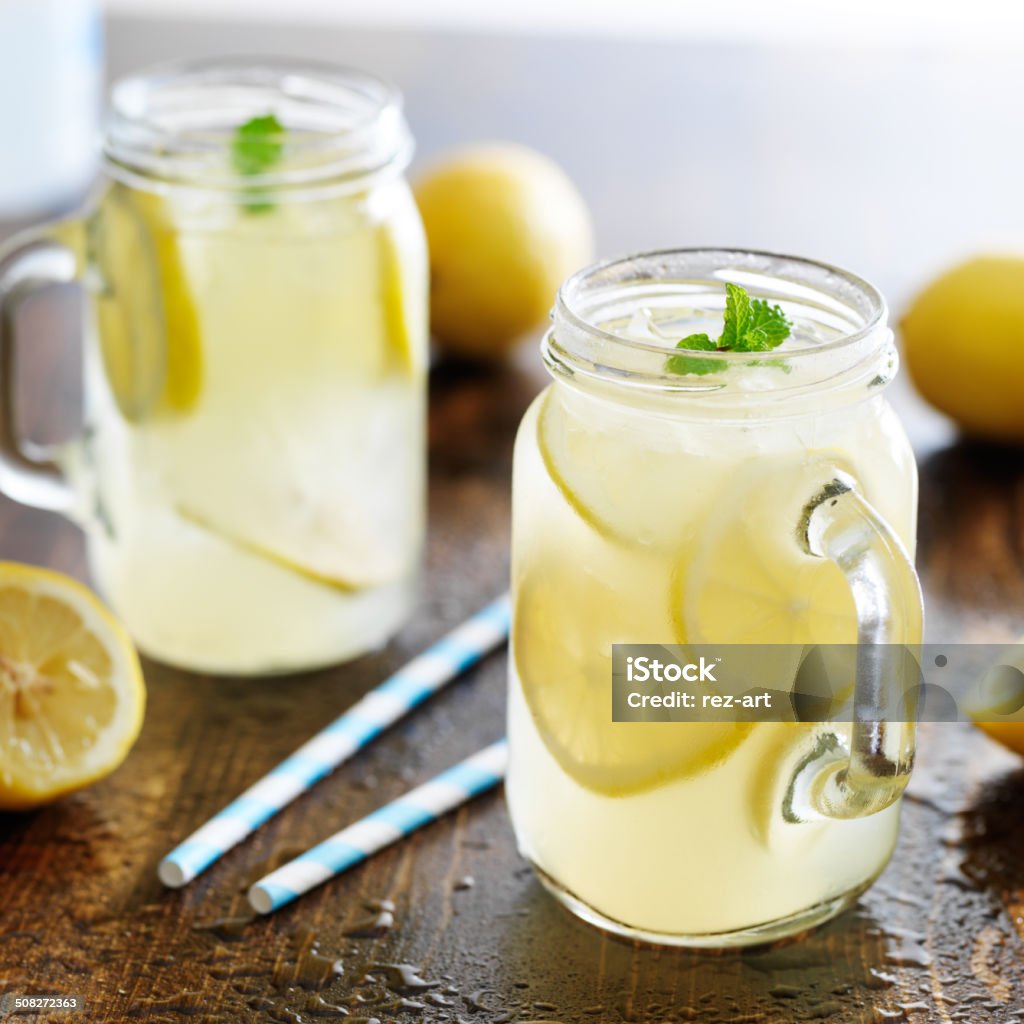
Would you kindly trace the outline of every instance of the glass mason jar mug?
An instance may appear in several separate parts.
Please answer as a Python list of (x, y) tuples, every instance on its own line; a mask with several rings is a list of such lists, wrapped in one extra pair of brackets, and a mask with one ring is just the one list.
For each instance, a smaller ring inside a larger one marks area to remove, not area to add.
[(167, 66), (115, 85), (105, 141), (105, 184), (96, 204), (78, 220), (52, 226), (17, 241), (0, 266), (0, 358), (8, 367), (13, 356), (12, 309), (25, 291), (52, 281), (80, 281), (86, 294), (87, 327), (84, 348), (85, 433), (43, 461), (16, 437), (9, 373), (2, 402), (3, 490), (17, 501), (62, 512), (86, 527), (92, 576), (146, 653), (184, 667), (222, 673), (259, 674), (307, 668), (349, 658), (384, 642), (410, 611), (424, 529), (426, 310), (426, 257), (421, 222), (403, 175), (412, 147), (395, 90), (361, 72), (295, 63), (213, 62)]
[[(840, 644), (920, 644), (923, 608), (912, 559), (916, 518), (916, 467), (907, 439), (883, 393), (897, 366), (884, 300), (872, 286), (848, 273), (808, 260), (741, 251), (683, 250), (637, 256), (584, 269), (562, 285), (542, 351), (554, 383), (533, 402), (516, 442), (513, 494), (513, 610), (507, 797), (519, 845), (548, 887), (577, 914), (614, 932), (673, 945), (725, 946), (767, 941), (805, 929), (846, 907), (884, 869), (896, 840), (900, 798), (913, 758), (913, 723), (854, 721), (843, 726), (788, 722), (612, 722), (613, 643)], [(701, 373), (675, 372), (668, 357), (678, 339), (705, 330), (714, 337), (721, 327), (727, 280), (782, 306), (794, 328), (792, 337), (772, 353), (700, 353)], [(873, 685), (870, 659), (857, 656), (857, 698)]]

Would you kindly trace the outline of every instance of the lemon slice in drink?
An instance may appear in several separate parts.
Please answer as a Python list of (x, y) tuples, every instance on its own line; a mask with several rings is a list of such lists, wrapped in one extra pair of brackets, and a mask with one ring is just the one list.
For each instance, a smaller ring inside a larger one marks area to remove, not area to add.
[(136, 424), (160, 408), (178, 413), (190, 411), (199, 397), (202, 379), (202, 354), (198, 312), (188, 282), (178, 236), (161, 197), (114, 183), (108, 190), (90, 228), (91, 243), (102, 280), (95, 304), (103, 363), (117, 406), (126, 419)]
[(130, 422), (140, 422), (156, 404), (162, 390), (166, 353), (161, 321), (162, 306), (151, 241), (125, 187), (115, 184), (109, 188), (95, 217), (90, 223), (90, 247), (99, 270), (100, 282), (95, 300), (96, 320), (103, 363), (109, 385), (121, 414)]
[[(619, 642), (648, 642), (666, 639), (664, 629), (668, 609), (650, 607), (661, 596), (638, 585), (625, 591), (613, 580), (590, 574), (582, 563), (578, 569), (553, 560), (546, 566), (541, 559), (536, 569), (519, 582), (513, 622), (513, 654), (524, 696), (544, 744), (567, 774), (588, 790), (615, 797), (644, 790), (683, 777), (709, 770), (728, 756), (751, 731), (751, 723), (613, 722), (611, 700), (612, 644)], [(668, 637), (669, 642), (682, 642), (682, 637)]]
[(383, 223), (379, 229), (381, 294), (384, 316), (384, 328), (399, 370), (415, 375), (423, 373), (426, 367), (427, 284), (425, 272), (416, 269), (425, 265), (425, 260), (403, 259), (402, 254), (412, 254), (426, 247), (417, 218), (405, 217)]
[(602, 537), (630, 547), (656, 547), (672, 554), (693, 538), (687, 536), (688, 525), (695, 522), (694, 512), (712, 499), (707, 479), (698, 473), (679, 473), (679, 454), (686, 442), (677, 433), (685, 428), (664, 420), (655, 431), (645, 432), (643, 445), (636, 442), (635, 410), (626, 410), (621, 417), (612, 407), (602, 408), (600, 414), (579, 418), (567, 402), (576, 401), (551, 390), (544, 396), (537, 421), (538, 447), (548, 474), (572, 509)]
[[(394, 583), (408, 568), (409, 559), (404, 549), (396, 544), (389, 549), (385, 543), (376, 545), (369, 541), (344, 546), (322, 541), (318, 538), (307, 539), (304, 547), (294, 556), (252, 540), (236, 531), (224, 529), (184, 506), (179, 506), (176, 511), (185, 520), (215, 536), (225, 543), (278, 566), (313, 583), (335, 589), (343, 593), (354, 593), (367, 588)], [(332, 566), (333, 572), (319, 569), (318, 565)]]
[(125, 630), (88, 589), (70, 578), (48, 570), (8, 562), (0, 564), (0, 809), (23, 809), (42, 804), (108, 775), (125, 759), (140, 730), (144, 714), (145, 692), (139, 661)]
[(170, 219), (164, 200), (155, 194), (140, 192), (133, 197), (138, 211), (152, 238), (163, 306), (166, 343), (165, 377), (162, 397), (167, 406), (176, 412), (186, 412), (193, 408), (199, 396), (202, 380), (202, 351), (198, 308), (190, 289), (178, 233)]
[(820, 451), (793, 457), (769, 457), (746, 463), (739, 471), (735, 484), (716, 500), (716, 513), (708, 518), (694, 557), (680, 572), (677, 627), (695, 643), (732, 644), (849, 644), (857, 641), (857, 620), (848, 582), (833, 562), (806, 553), (799, 544), (798, 529), (805, 505), (840, 471), (853, 473), (848, 458), (841, 453)]
[[(209, 353), (209, 382), (196, 415), (173, 423), (153, 441), (154, 457), (180, 516), (238, 548), (316, 583), (348, 591), (393, 584), (409, 575), (420, 537), (410, 510), (420, 502), (421, 453), (407, 442), (422, 430), (422, 377), (426, 363), (425, 261), (418, 261), (405, 225), (373, 222), (353, 213), (351, 197), (324, 212), (339, 219), (300, 246), (291, 243), (317, 227), (301, 204), (285, 204), (254, 217), (243, 215), (235, 226), (233, 288), (244, 292), (246, 280), (259, 282), (264, 292), (234, 317), (235, 330), (224, 319), (226, 306), (210, 322), (219, 332)], [(227, 277), (211, 252), (194, 257), (195, 274), (205, 280)], [(284, 344), (289, 326), (304, 337), (301, 345)]]
[(793, 689), (806, 644), (840, 645), (857, 643), (857, 618), (848, 582), (833, 562), (807, 554), (800, 545), (798, 529), (805, 506), (841, 469), (850, 473), (849, 461), (839, 453), (819, 452), (797, 457), (767, 457), (746, 463), (716, 501), (714, 515), (709, 516), (692, 560), (682, 563), (672, 587), (677, 629), (686, 633), (697, 654), (722, 657), (721, 677), (735, 693), (753, 689), (787, 693)]

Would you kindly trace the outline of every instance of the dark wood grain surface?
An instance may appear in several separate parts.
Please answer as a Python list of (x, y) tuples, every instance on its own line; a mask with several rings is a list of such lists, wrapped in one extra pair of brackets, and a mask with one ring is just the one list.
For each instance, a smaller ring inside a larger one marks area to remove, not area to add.
[[(518, 418), (544, 379), (532, 349), (513, 366), (494, 372), (440, 365), (432, 376), (430, 530), (426, 580), (418, 615), (387, 650), (339, 669), (272, 681), (223, 681), (145, 664), (150, 706), (142, 737), (124, 767), (107, 781), (34, 814), (0, 816), (0, 991), (83, 993), (89, 1021), (301, 1021), (548, 1022), (766, 1022), (1013, 1022), (1024, 1018), (1024, 776), (1020, 760), (965, 726), (925, 726), (893, 864), (854, 910), (803, 940), (774, 950), (716, 956), (638, 947), (602, 936), (553, 904), (517, 854), (500, 794), (486, 796), (267, 919), (246, 922), (245, 887), (256, 876), (503, 732), (505, 655), (494, 655), (277, 817), (183, 892), (167, 892), (156, 882), (155, 864), (170, 847), (393, 669), (506, 586), (511, 441)], [(531, 66), (509, 43), (483, 50), (346, 34), (260, 33), (217, 25), (204, 34), (181, 22), (160, 31), (125, 20), (112, 26), (112, 59), (118, 69), (185, 52), (293, 50), (383, 66), (416, 92), (413, 105), (427, 150), (460, 137), (441, 65), (458, 56), (481, 82), (468, 114), (476, 132), (531, 139), (533, 130), (581, 176), (598, 215), (604, 252), (674, 241), (720, 240), (791, 247), (843, 259), (879, 278), (884, 290), (903, 289), (940, 231), (930, 218), (903, 232), (918, 262), (906, 262), (893, 228), (882, 245), (875, 230), (888, 218), (863, 201), (829, 221), (831, 150), (826, 145), (807, 184), (820, 208), (794, 220), (758, 199), (688, 208), (669, 206), (675, 180), (620, 152), (609, 169), (587, 154), (607, 137), (578, 128), (585, 95), (558, 98), (555, 71), (571, 81), (562, 49)], [(1013, 638), (1024, 626), (1024, 454), (954, 441), (903, 390), (897, 403), (912, 422), (922, 465), (920, 564), (932, 640)], [(26, 310), (27, 351), (19, 375), (23, 419), (37, 438), (59, 437), (73, 427), (77, 386), (64, 339), (73, 333), (74, 303), (66, 297)], [(60, 519), (0, 501), (0, 556), (51, 565), (84, 577), (81, 537)], [(881, 79), (880, 91), (899, 88), (894, 64), (863, 63), (848, 53), (794, 57), (822, 88), (812, 103), (794, 85), (779, 96), (800, 101), (809, 125), (826, 104), (838, 119), (835, 146), (880, 104), (848, 122), (834, 99), (844, 74)], [(676, 74), (698, 76), (722, 63), (706, 53), (685, 62), (669, 52), (607, 51), (603, 44), (587, 58), (595, 83), (621, 52), (651, 96)], [(753, 76), (711, 75), (741, 118), (746, 96), (776, 88), (767, 57)], [(951, 180), (924, 154), (928, 173), (886, 191), (894, 217), (917, 208), (899, 190), (923, 180), (937, 195)], [(758, 187), (776, 195), (795, 163), (796, 134), (782, 140), (790, 154)], [(636, 108), (605, 83), (601, 112), (627, 120)], [(863, 178), (874, 158), (861, 148), (839, 195)], [(665, 164), (697, 178), (715, 171), (708, 144), (703, 171), (675, 156)], [(996, 62), (971, 82), (1016, 79), (1009, 62)], [(966, 181), (974, 166), (966, 144), (946, 153)], [(918, 114), (966, 117), (960, 103), (928, 108), (922, 92)], [(950, 207), (954, 238), (966, 238), (969, 209)], [(897, 141), (896, 104), (878, 130)], [(394, 903), (392, 927), (380, 928), (382, 900)], [(1006, 214), (995, 190), (975, 196)], [(931, 56), (917, 54), (914, 67), (938, 72)], [(681, 83), (673, 95), (694, 97), (695, 83)], [(487, 99), (504, 95), (506, 121)], [(759, 168), (780, 154), (764, 149)], [(547, 74), (543, 89), (526, 75)]]
[[(505, 587), (511, 442), (518, 418), (543, 380), (533, 352), (514, 366), (492, 372), (441, 365), (432, 378), (430, 532), (427, 577), (419, 614), (389, 649), (343, 668), (273, 681), (224, 681), (145, 664), (150, 701), (144, 734), (126, 764), (109, 780), (33, 815), (0, 816), (0, 979), (5, 990), (84, 993), (90, 1020), (312, 1021), (343, 1016), (356, 1020), (620, 1022), (967, 1021), (1021, 1020), (1024, 942), (1024, 775), (1017, 760), (965, 726), (927, 725), (893, 864), (856, 909), (797, 944), (745, 955), (709, 956), (639, 947), (604, 937), (554, 905), (517, 854), (500, 794), (487, 796), (267, 919), (248, 922), (243, 889), (265, 870), (502, 733), (505, 657), (497, 654), (298, 801), (183, 892), (164, 891), (155, 879), (155, 863), (171, 846), (401, 662)], [(1024, 618), (1024, 455), (960, 442), (932, 453), (922, 464), (921, 566), (934, 637), (989, 639), (1010, 636)], [(0, 504), (0, 556), (46, 563), (83, 575), (82, 545), (76, 531), (54, 517)], [(66, 409), (72, 391), (56, 347), (42, 342), (24, 360), (23, 392), (47, 400), (24, 406), (30, 426), (45, 432), (47, 410)], [(374, 929), (382, 900), (394, 903), (392, 928)], [(28, 328), (43, 335), (50, 309), (29, 310)]]

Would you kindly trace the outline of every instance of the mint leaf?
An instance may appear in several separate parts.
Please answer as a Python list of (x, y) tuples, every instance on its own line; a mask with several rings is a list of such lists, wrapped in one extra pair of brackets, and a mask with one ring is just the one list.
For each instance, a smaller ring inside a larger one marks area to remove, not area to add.
[[(667, 368), (672, 372), (683, 374), (688, 373), (702, 375), (714, 372), (721, 367), (721, 361), (713, 359), (703, 359), (682, 355), (670, 356), (667, 362)], [(696, 333), (688, 336), (677, 343), (676, 348), (692, 351), (714, 351), (718, 349), (718, 345), (705, 333)]]
[(677, 343), (676, 348), (702, 351), (715, 350), (720, 346), (705, 333), (696, 333), (686, 337)]
[(235, 168), (240, 174), (248, 176), (264, 173), (280, 160), (284, 147), (284, 128), (274, 114), (268, 114), (251, 118), (236, 129), (232, 145), (232, 158)]
[(776, 347), (789, 336), (791, 326), (779, 306), (770, 306), (766, 300), (757, 299), (750, 302), (750, 311), (744, 335), (745, 351), (766, 351)]
[[(252, 118), (236, 128), (231, 147), (231, 158), (235, 170), (244, 177), (264, 174), (280, 161), (284, 148), (285, 128), (273, 113)], [(268, 202), (252, 202), (245, 205), (248, 211), (253, 213), (264, 212), (273, 208), (273, 204)], [(249, 194), (259, 194), (261, 189), (251, 188)]]
[[(771, 305), (764, 299), (752, 299), (743, 288), (732, 283), (726, 283), (726, 301), (723, 330), (716, 343), (705, 333), (690, 335), (677, 343), (677, 349), (709, 351), (765, 352), (778, 347), (790, 334), (792, 326), (778, 305)], [(675, 373), (704, 375), (723, 368), (720, 360), (673, 355), (666, 360), (666, 369)], [(769, 360), (758, 364), (788, 367), (779, 360)]]
[(724, 328), (717, 347), (732, 350), (737, 349), (747, 330), (750, 317), (751, 299), (743, 288), (728, 282), (725, 287), (727, 295), (724, 319)]

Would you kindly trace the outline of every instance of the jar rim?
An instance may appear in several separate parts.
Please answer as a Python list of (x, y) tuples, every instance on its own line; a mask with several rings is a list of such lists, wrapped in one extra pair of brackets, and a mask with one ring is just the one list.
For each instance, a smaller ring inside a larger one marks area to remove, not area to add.
[[(887, 327), (888, 307), (880, 291), (864, 278), (823, 261), (763, 250), (722, 247), (680, 247), (633, 253), (596, 262), (572, 274), (559, 288), (551, 314), (553, 324), (542, 339), (542, 354), (550, 371), (564, 376), (685, 393), (737, 392), (741, 374), (726, 374), (731, 367), (764, 365), (767, 359), (802, 372), (781, 374), (766, 389), (777, 396), (827, 380), (835, 383), (861, 377), (879, 362), (880, 355), (892, 362), (892, 333)], [(713, 376), (680, 375), (665, 368), (668, 358), (679, 351), (661, 342), (629, 337), (601, 326), (600, 314), (638, 304), (645, 294), (663, 298), (675, 288), (682, 296), (689, 287), (725, 294), (724, 284), (730, 281), (744, 286), (753, 296), (812, 307), (843, 327), (838, 337), (774, 352), (699, 352), (699, 356), (722, 366)]]
[[(841, 280), (861, 292), (871, 304), (872, 312), (866, 323), (855, 331), (824, 344), (786, 350), (787, 358), (818, 354), (853, 344), (872, 332), (887, 318), (887, 303), (878, 288), (858, 275), (823, 261), (765, 250), (722, 247), (681, 247), (637, 252), (596, 262), (578, 270), (565, 280), (557, 292), (552, 318), (559, 317), (610, 343), (665, 355), (665, 348), (605, 330), (585, 319), (573, 306), (581, 290), (597, 276), (644, 261), (669, 259), (676, 257), (718, 257), (727, 260), (737, 257), (749, 257), (810, 268)], [(765, 358), (763, 353), (739, 352), (721, 352), (718, 357), (731, 362), (749, 362)], [(722, 275), (723, 285), (728, 278)]]
[[(267, 192), (274, 192), (274, 200), (315, 198), (365, 187), (367, 178), (403, 171), (411, 159), (412, 141), (405, 121), (401, 92), (386, 79), (362, 70), (324, 62), (276, 57), (230, 57), (166, 62), (120, 78), (111, 88), (103, 149), (108, 174), (131, 185), (155, 191), (182, 189), (232, 195), (238, 202), (265, 201)], [(225, 159), (237, 128), (255, 116), (274, 114), (286, 127), (287, 162), (281, 167), (242, 176)]]

